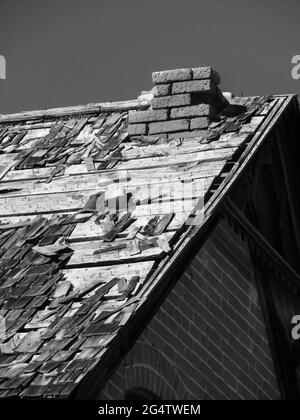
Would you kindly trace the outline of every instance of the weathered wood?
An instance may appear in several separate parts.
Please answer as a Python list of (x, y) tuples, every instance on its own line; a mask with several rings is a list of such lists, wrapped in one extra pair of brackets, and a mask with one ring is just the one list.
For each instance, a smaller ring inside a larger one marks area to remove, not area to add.
[(18, 214), (24, 214), (43, 213), (76, 210), (83, 207), (88, 198), (89, 198), (90, 192), (83, 192), (79, 193), (66, 193), (43, 195), (15, 197), (0, 199), (0, 216)]
[(25, 120), (24, 124), (20, 124), (8, 126), (8, 132), (10, 133), (19, 132), (25, 130), (47, 129), (49, 129), (56, 123), (52, 122), (45, 122), (27, 123)]
[(14, 114), (8, 114), (0, 116), (0, 124), (3, 123), (18, 121), (32, 120), (40, 118), (53, 117), (61, 117), (82, 114), (97, 114), (101, 112), (101, 111), (105, 112), (120, 111), (118, 110), (125, 111), (132, 109), (143, 109), (149, 107), (150, 103), (148, 100), (133, 100), (129, 101), (112, 102), (98, 103), (94, 103), (86, 105), (82, 105), (70, 107), (56, 108), (44, 110), (34, 111), (27, 111)]
[(3, 179), (3, 181), (12, 181), (16, 180), (16, 181), (28, 179), (38, 179), (47, 178), (50, 174), (53, 169), (53, 167), (46, 167), (42, 168), (25, 169), (21, 170), (11, 170), (7, 173)]
[(4, 177), (5, 179), (6, 174), (10, 171), (12, 167), (14, 167), (16, 163), (15, 161), (10, 161), (12, 162), (7, 163), (7, 165), (3, 166), (0, 165), (0, 182)]
[(208, 161), (217, 160), (225, 160), (230, 158), (236, 150), (236, 148), (226, 148), (219, 150), (209, 150), (201, 152), (192, 153), (188, 153), (180, 155), (176, 155), (156, 157), (143, 158), (126, 161), (119, 161), (115, 167), (117, 170), (124, 169), (131, 169), (141, 167), (141, 168), (152, 167), (158, 167), (170, 165), (182, 164), (187, 163)]
[(0, 154), (0, 166), (6, 166), (12, 162), (16, 162), (17, 164), (17, 159), (19, 155), (18, 153), (7, 153), (3, 154)]
[[(191, 173), (183, 173), (183, 175), (177, 175), (167, 177), (166, 174), (161, 180), (157, 171), (154, 177), (149, 177), (137, 178), (124, 182), (127, 179), (120, 177), (120, 179), (105, 177), (104, 174), (94, 174), (83, 176), (73, 176), (54, 179), (48, 183), (42, 183), (31, 180), (24, 180), (9, 182), (0, 182), (0, 200), (4, 198), (31, 195), (48, 194), (77, 191), (79, 192), (83, 190), (92, 192), (96, 190), (100, 190), (104, 192), (117, 187), (124, 188), (129, 192), (133, 193), (141, 187), (145, 187), (145, 189), (149, 189), (149, 185), (153, 186), (157, 185), (166, 184), (170, 185), (177, 182), (195, 182), (202, 179), (203, 183), (210, 182), (210, 178), (218, 175), (221, 167), (217, 166), (213, 171), (203, 174), (204, 172), (196, 173), (193, 177)], [(151, 184), (149, 184), (149, 178), (151, 179)]]
[(27, 132), (26, 134), (21, 141), (21, 145), (27, 142), (32, 139), (39, 139), (45, 137), (49, 134), (50, 130), (50, 128), (38, 128), (31, 129), (27, 128)]
[(182, 201), (170, 201), (152, 204), (148, 204), (137, 206), (135, 210), (132, 213), (133, 217), (163, 215), (171, 212), (178, 213), (186, 213), (191, 211), (198, 200), (198, 198), (193, 199), (189, 199)]
[(174, 145), (169, 143), (161, 145), (152, 145), (140, 147), (134, 147), (129, 145), (121, 152), (125, 159), (137, 159), (158, 156), (165, 156), (180, 155), (190, 153), (200, 153), (205, 151), (222, 149), (227, 148), (234, 148), (240, 145), (247, 139), (248, 133), (242, 134), (229, 133), (221, 135), (218, 141), (202, 144), (195, 140), (187, 141), (180, 145), (174, 141)]
[[(127, 177), (135, 179), (149, 178), (167, 178), (174, 177), (177, 179), (182, 176), (193, 176), (195, 173), (209, 176), (214, 174), (217, 169), (221, 169), (227, 160), (221, 159), (220, 160), (203, 162), (191, 162), (191, 165), (182, 167), (171, 166), (161, 167), (159, 173), (155, 168), (135, 169), (123, 170), (119, 169), (100, 171), (88, 172), (86, 166), (87, 165), (72, 165), (66, 168), (63, 176), (55, 176), (54, 181), (60, 179), (67, 180), (67, 176), (79, 175), (81, 179), (82, 176), (90, 176), (93, 174), (97, 174), (100, 176), (108, 177), (110, 179), (115, 179)], [(19, 170), (10, 170), (5, 176), (2, 181), (37, 180), (45, 178), (48, 178), (54, 167), (47, 167), (45, 168), (39, 168)]]
[[(103, 241), (96, 241), (72, 243), (72, 248), (74, 252), (69, 261), (66, 267), (79, 267), (87, 265), (108, 264), (119, 263), (128, 261), (132, 262), (154, 260), (163, 256), (164, 252), (158, 245), (144, 250), (140, 253), (134, 256), (131, 255), (129, 247), (124, 249), (116, 250), (110, 252), (94, 253), (103, 245)], [(169, 238), (173, 237), (173, 233), (167, 233)]]
[[(95, 239), (99, 239), (104, 235), (104, 231), (101, 225), (95, 223), (95, 217), (93, 217), (85, 223), (78, 223), (69, 238), (70, 242), (83, 240), (82, 241)], [(148, 221), (154, 216), (138, 216), (136, 221), (130, 225), (130, 227), (121, 232), (121, 236), (125, 238), (133, 231), (137, 228), (141, 228), (147, 225)], [(184, 222), (188, 218), (189, 212), (177, 212), (172, 220), (168, 226), (167, 230), (177, 230)]]
[[(72, 242), (73, 238), (77, 241), (91, 239), (98, 239), (103, 232), (102, 228), (94, 222), (95, 218), (94, 215), (92, 218), (84, 223), (77, 223), (75, 228), (69, 238)], [(0, 230), (6, 230), (8, 226), (6, 225), (10, 225), (12, 229), (19, 224), (24, 226), (29, 224), (36, 217), (36, 213), (32, 215), (22, 215), (16, 216), (0, 217)], [(168, 227), (168, 230), (176, 230), (182, 225), (189, 215), (190, 211), (184, 212), (177, 212)], [(124, 235), (130, 233), (130, 229), (136, 226), (145, 226), (149, 220), (153, 217), (152, 215), (148, 216), (138, 215), (136, 220), (128, 229), (124, 230)], [(39, 215), (44, 218), (49, 219), (53, 217), (54, 213), (42, 213)], [(64, 212), (63, 215), (69, 215), (74, 214), (74, 212)], [(57, 217), (58, 216), (62, 215), (62, 213), (56, 213)]]
[[(136, 329), (152, 315), (174, 283), (181, 263), (180, 258), (190, 255), (204, 240), (212, 224), (218, 202), (210, 201), (201, 223), (209, 221), (202, 232), (201, 226), (182, 226), (197, 204), (203, 207), (203, 197), (213, 183), (214, 198), (221, 199), (229, 183), (223, 182), (221, 170), (226, 171), (226, 180), (243, 165), (244, 155), (240, 161), (232, 162), (232, 156), (243, 141), (247, 145), (248, 134), (232, 133), (242, 125), (231, 119), (230, 133), (207, 138), (208, 143), (198, 143), (194, 138), (166, 143), (161, 139), (155, 144), (147, 136), (131, 143), (132, 138), (125, 140), (126, 115), (123, 111), (133, 104), (99, 104), (44, 111), (39, 120), (36, 113), (32, 113), (27, 122), (43, 123), (42, 119), (58, 115), (45, 144), (42, 140), (35, 144), (35, 137), (44, 133), (39, 131), (50, 127), (28, 128), (28, 124), (19, 125), (20, 135), (14, 137), (8, 133), (6, 124), (0, 124), (1, 135), (6, 137), (1, 150), (10, 155), (16, 145), (32, 154), (19, 153), (21, 166), (52, 165), (38, 170), (9, 170), (0, 184), (0, 223), (14, 223), (14, 226), (2, 226), (2, 255), (6, 260), (2, 268), (14, 266), (7, 283), (6, 272), (3, 276), (4, 288), (14, 286), (11, 292), (22, 297), (8, 301), (8, 310), (22, 308), (25, 312), (15, 314), (25, 326), (25, 331), (29, 328), (44, 328), (41, 349), (37, 358), (43, 362), (44, 353), (51, 349), (55, 351), (66, 341), (68, 345), (66, 359), (75, 366), (70, 372), (76, 381), (76, 371), (89, 370), (85, 362), (98, 360), (89, 348), (92, 333), (100, 334), (102, 325), (91, 325), (87, 334), (81, 334), (98, 315), (97, 321), (110, 324), (117, 320), (118, 334), (110, 334), (100, 343), (109, 347), (109, 355), (123, 347), (123, 336), (128, 345), (128, 338), (138, 336), (128, 319), (138, 309)], [(74, 254), (64, 252), (52, 260), (33, 254), (29, 243), (19, 250), (19, 245), (26, 234), (34, 235), (49, 224), (37, 217), (31, 233), (25, 225), (37, 215), (43, 215), (48, 219), (54, 215), (71, 214), (88, 207), (93, 211), (101, 213), (104, 207), (100, 202), (104, 197), (112, 214), (117, 209), (112, 200), (118, 196), (120, 207), (119, 220), (127, 211), (120, 201), (129, 199), (131, 194), (131, 199), (128, 218), (132, 224), (128, 225), (124, 219), (119, 231), (103, 238), (103, 233), (110, 232), (118, 221), (114, 214), (104, 219), (95, 214), (89, 219), (71, 226), (57, 226), (53, 217), (51, 229), (43, 234), (40, 246), (52, 246), (59, 235), (70, 237), (64, 239)], [(44, 375), (39, 375), (34, 384), (45, 385), (38, 395), (60, 392), (61, 387), (47, 382)], [(19, 320), (8, 333), (24, 339)], [(47, 374), (52, 367), (47, 362), (37, 368)], [(99, 371), (105, 367), (118, 361), (105, 359), (99, 367)], [(64, 268), (52, 276), (55, 265), (59, 259)], [(159, 231), (161, 224), (156, 216), (166, 215), (166, 223)], [(19, 258), (21, 262), (21, 275), (14, 270)], [(32, 303), (33, 313), (25, 307), (27, 298)], [(94, 170), (93, 164), (97, 159), (103, 170)], [(24, 277), (25, 293), (22, 287), (24, 267), (28, 270)], [(253, 119), (251, 129), (261, 122), (257, 119)], [(153, 145), (140, 147), (138, 140), (145, 145), (148, 141)], [(168, 218), (171, 211), (175, 213), (172, 220)], [(225, 127), (225, 118), (218, 124)], [(129, 312), (122, 318), (121, 310)], [(116, 338), (116, 348), (110, 348)], [(21, 395), (31, 394), (31, 388)], [(35, 285), (44, 283), (41, 290)], [(25, 118), (24, 113), (14, 118)], [(49, 150), (49, 158), (43, 153)], [(35, 369), (29, 361), (29, 369)], [(139, 107), (142, 101), (135, 101)], [(32, 263), (35, 267), (26, 267)]]
[[(99, 192), (98, 188), (93, 190), (84, 190), (73, 192), (68, 192), (39, 195), (28, 195), (4, 198), (0, 198), (0, 216), (5, 216), (27, 214), (41, 213), (68, 212), (82, 209), (91, 194)], [(189, 210), (189, 206), (188, 202), (192, 196), (194, 196), (192, 187), (185, 190), (185, 201), (170, 201), (170, 195), (166, 193), (160, 202), (159, 198), (151, 200), (153, 204), (138, 205), (134, 213), (141, 211), (141, 209), (145, 209), (145, 213), (142, 215), (153, 214), (165, 214), (174, 211), (181, 211), (181, 212)], [(140, 190), (135, 192), (135, 200), (147, 200), (148, 196), (146, 193), (145, 188), (140, 188)], [(173, 185), (169, 185), (170, 189)], [(196, 193), (194, 197), (198, 197)]]
[(64, 269), (63, 273), (66, 279), (71, 282), (75, 289), (82, 289), (89, 286), (94, 283), (101, 281), (104, 283), (107, 283), (115, 277), (124, 277), (124, 275), (130, 277), (135, 276), (139, 276), (144, 279), (151, 270), (153, 266), (153, 261), (146, 261), (137, 263), (114, 265), (109, 265), (101, 267), (100, 271), (98, 267), (91, 267), (72, 269)]

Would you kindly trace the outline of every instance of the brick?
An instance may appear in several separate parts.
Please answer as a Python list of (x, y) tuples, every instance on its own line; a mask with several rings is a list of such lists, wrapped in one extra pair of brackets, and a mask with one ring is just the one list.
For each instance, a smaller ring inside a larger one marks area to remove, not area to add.
[(208, 127), (210, 123), (210, 122), (209, 118), (205, 117), (197, 117), (199, 118), (195, 118), (191, 119), (190, 124), (190, 128), (191, 130), (200, 129), (204, 129)]
[(162, 96), (166, 96), (170, 94), (171, 92), (171, 84), (159, 84), (161, 85), (156, 85), (154, 89), (155, 89), (155, 96), (161, 97)]
[(151, 102), (153, 110), (154, 109), (167, 108), (174, 107), (178, 107), (188, 105), (192, 104), (191, 103), (191, 96), (188, 94), (182, 94), (180, 95), (174, 95), (156, 98), (153, 98)]
[(168, 121), (164, 122), (160, 122), (150, 123), (149, 126), (149, 132), (150, 134), (161, 133), (165, 133), (177, 131), (182, 130), (187, 130), (189, 127), (189, 121), (185, 119), (181, 119), (183, 120)]
[(167, 120), (168, 116), (168, 111), (164, 109), (159, 109), (161, 110), (138, 111), (130, 111), (129, 114), (129, 123), (139, 123), (157, 121), (162, 121)]
[(172, 94), (193, 93), (191, 92), (208, 93), (214, 93), (216, 92), (215, 85), (211, 80), (207, 79), (203, 80), (195, 80), (183, 82), (174, 83), (172, 87)]
[(252, 392), (254, 396), (256, 393), (257, 388), (257, 384), (251, 379), (250, 375), (242, 371), (239, 371), (237, 376), (239, 381), (251, 392)]
[(209, 116), (213, 114), (213, 109), (211, 105), (205, 104), (201, 104), (197, 105), (190, 106), (175, 108), (171, 109), (171, 116), (170, 114), (171, 119), (181, 118), (185, 118), (203, 116)]
[(173, 69), (175, 70), (170, 70), (154, 72), (152, 74), (152, 79), (154, 84), (158, 84), (171, 82), (178, 81), (190, 80), (192, 77), (192, 70), (190, 69)]
[(225, 398), (224, 394), (211, 383), (207, 383), (207, 392), (212, 396), (214, 400), (224, 400)]
[(237, 385), (237, 381), (236, 377), (231, 374), (230, 372), (225, 369), (224, 368), (223, 376), (224, 380), (228, 386), (234, 389), (236, 389)]
[(271, 399), (272, 397), (272, 399), (276, 398), (276, 390), (274, 390), (274, 388), (270, 386), (269, 385), (265, 380), (263, 383), (263, 390), (267, 392)]
[(238, 388), (237, 390), (240, 396), (241, 395), (244, 399), (248, 400), (251, 400), (256, 399), (254, 395), (248, 390), (247, 389), (242, 383), (240, 383), (238, 384)]
[(210, 67), (200, 67), (196, 68), (193, 68), (192, 71), (193, 75), (193, 79), (211, 79), (214, 83), (219, 84), (220, 84), (221, 78), (220, 80), (220, 76), (215, 70)]
[[(176, 397), (189, 398), (237, 399), (241, 398), (276, 399), (280, 397), (265, 330), (250, 334), (257, 326), (252, 308), (246, 317), (244, 299), (240, 302), (239, 293), (244, 287), (247, 292), (250, 285), (256, 287), (251, 271), (251, 262), (244, 259), (243, 253), (249, 256), (246, 244), (240, 242), (238, 236), (223, 221), (213, 232), (192, 263), (192, 268), (187, 270), (175, 286), (134, 346), (135, 350), (131, 359), (138, 377), (138, 365), (144, 367), (142, 385), (148, 387), (161, 397), (175, 398), (171, 390), (176, 389)], [(120, 375), (127, 375), (119, 367), (118, 384), (114, 375), (111, 380), (119, 389), (123, 386), (129, 388), (128, 380), (122, 382)], [(226, 274), (231, 266), (234, 273), (238, 273), (241, 262), (248, 269), (230, 279)], [(110, 386), (110, 396), (113, 400), (119, 397), (118, 390)], [(178, 373), (175, 384), (174, 373), (169, 366), (175, 366)], [(258, 298), (257, 305), (259, 320), (261, 316), (260, 302)], [(226, 245), (232, 249), (230, 255), (223, 250)], [(229, 300), (224, 304), (220, 305), (220, 298)], [(171, 387), (166, 387), (163, 383), (163, 378)], [(251, 321), (251, 329), (244, 318)], [(129, 387), (140, 385), (136, 382)], [(194, 136), (196, 132), (187, 132)], [(154, 369), (157, 375), (151, 375)], [(173, 119), (172, 123), (180, 121)], [(188, 393), (183, 392), (188, 388)]]
[(145, 135), (147, 131), (147, 125), (145, 124), (129, 124), (128, 127), (128, 133), (130, 136), (137, 135)]

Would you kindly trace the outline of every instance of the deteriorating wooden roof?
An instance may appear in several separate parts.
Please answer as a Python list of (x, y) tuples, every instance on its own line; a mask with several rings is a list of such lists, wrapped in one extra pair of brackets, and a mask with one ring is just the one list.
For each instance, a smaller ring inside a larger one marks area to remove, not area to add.
[(217, 117), (201, 137), (193, 138), (127, 137), (128, 109), (146, 109), (148, 103), (135, 101), (115, 104), (101, 104), (0, 117), (0, 303), (1, 307), (0, 336), (0, 397), (69, 397), (88, 373), (98, 366), (120, 332), (134, 318), (157, 284), (158, 274), (174, 253), (178, 244), (186, 236), (192, 220), (201, 220), (202, 198), (209, 199), (219, 190), (240, 160), (245, 149), (282, 99), (278, 97), (258, 97), (254, 98), (236, 98), (235, 103), (246, 106), (245, 112), (236, 117)]

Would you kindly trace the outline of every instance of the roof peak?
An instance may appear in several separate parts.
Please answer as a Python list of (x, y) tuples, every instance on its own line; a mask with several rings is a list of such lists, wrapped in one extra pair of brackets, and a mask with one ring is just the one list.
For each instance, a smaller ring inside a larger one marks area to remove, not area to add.
[(144, 97), (132, 100), (110, 102), (90, 103), (85, 105), (81, 105), (65, 107), (50, 108), (42, 110), (23, 111), (18, 113), (8, 114), (0, 114), (0, 123), (35, 119), (39, 118), (43, 118), (60, 117), (69, 116), (81, 114), (90, 114), (103, 112), (126, 111), (135, 109), (140, 110), (147, 108), (150, 104), (149, 100)]
[[(221, 79), (219, 74), (211, 67), (199, 67), (195, 68), (185, 68), (152, 72), (153, 88), (149, 91), (143, 91), (137, 99), (120, 101), (90, 103), (83, 105), (49, 108), (38, 110), (22, 111), (17, 113), (5, 114), (0, 114), (0, 123), (24, 121), (25, 120), (34, 120), (42, 118), (52, 118), (73, 116), (83, 114), (93, 114), (103, 112), (112, 112), (136, 110), (140, 111), (149, 109), (150, 107), (161, 111), (155, 113), (161, 113), (162, 108), (170, 110), (171, 105), (162, 106), (168, 98), (178, 99), (189, 101), (190, 97), (190, 103), (185, 102), (184, 104), (178, 103), (173, 106), (182, 107), (189, 105), (199, 105), (199, 101), (208, 105), (208, 113), (214, 112), (214, 108), (218, 109), (230, 101), (232, 94), (228, 92), (224, 94), (219, 87)], [(213, 97), (212, 103), (206, 104), (209, 95)], [(195, 121), (193, 126), (199, 124), (199, 121)], [(278, 96), (287, 96), (285, 95), (275, 95)], [(187, 110), (183, 110), (185, 114)], [(176, 117), (177, 122), (179, 117)]]

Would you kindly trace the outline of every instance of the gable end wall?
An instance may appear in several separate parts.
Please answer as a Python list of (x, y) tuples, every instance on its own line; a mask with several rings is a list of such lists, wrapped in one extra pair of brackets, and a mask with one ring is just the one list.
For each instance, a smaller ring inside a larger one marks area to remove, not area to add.
[(110, 379), (99, 397), (103, 399), (124, 399), (125, 391), (136, 387), (146, 389), (164, 399), (194, 399), (198, 400), (213, 399), (281, 399), (267, 336), (259, 298), (251, 264), (248, 247), (228, 225), (226, 221), (221, 221), (217, 226), (143, 332)]

